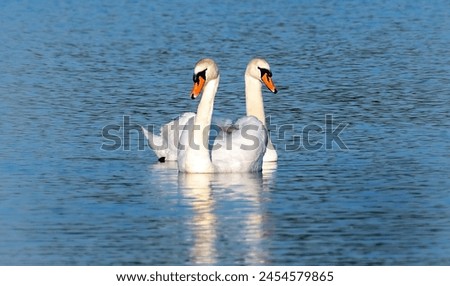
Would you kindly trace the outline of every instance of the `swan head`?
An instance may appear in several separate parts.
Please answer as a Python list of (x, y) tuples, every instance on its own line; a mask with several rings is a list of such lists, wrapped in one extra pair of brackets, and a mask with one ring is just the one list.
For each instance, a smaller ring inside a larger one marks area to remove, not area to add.
[(270, 67), (267, 61), (261, 58), (253, 58), (249, 63), (246, 70), (245, 75), (256, 79), (265, 84), (268, 89), (273, 93), (277, 93), (277, 89), (274, 84), (272, 78), (272, 73), (270, 69)]
[(219, 78), (219, 70), (214, 60), (208, 58), (204, 58), (197, 62), (195, 66), (194, 71), (193, 77), (194, 85), (191, 94), (191, 98), (193, 99), (197, 98), (202, 91), (205, 85), (210, 81)]

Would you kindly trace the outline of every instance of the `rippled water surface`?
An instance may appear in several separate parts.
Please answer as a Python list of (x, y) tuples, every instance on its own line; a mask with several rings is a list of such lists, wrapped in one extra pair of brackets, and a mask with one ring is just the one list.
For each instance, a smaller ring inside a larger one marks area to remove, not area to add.
[[(5, 1), (0, 12), (0, 96), (0, 242), (0, 265), (210, 265), (324, 265), (450, 265), (450, 135), (450, 5), (448, 1), (397, 1), (355, 1), (219, 1), (213, 4), (202, 1), (84, 1)], [(215, 58), (221, 70), (221, 82), (215, 108), (215, 116), (234, 118), (245, 113), (243, 75), (247, 62), (256, 55), (269, 60), (279, 93), (274, 95), (264, 90), (266, 113), (271, 116), (271, 133), (279, 155), (278, 165), (266, 167), (264, 174), (183, 175), (171, 164), (161, 164), (145, 143), (136, 126), (154, 124), (156, 128), (183, 112), (195, 110), (198, 102), (189, 99), (193, 67), (196, 61), (205, 56)], [(119, 136), (122, 146), (116, 151), (102, 150), (102, 144), (111, 145), (111, 140), (102, 137), (102, 129), (108, 125), (122, 128), (110, 133)]]

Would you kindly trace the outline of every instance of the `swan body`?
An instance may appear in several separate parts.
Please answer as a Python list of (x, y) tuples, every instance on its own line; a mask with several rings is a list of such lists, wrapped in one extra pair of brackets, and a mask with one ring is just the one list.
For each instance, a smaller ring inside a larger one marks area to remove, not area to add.
[[(267, 126), (265, 118), (264, 105), (262, 94), (262, 83), (264, 83), (269, 90), (274, 93), (278, 92), (272, 80), (272, 74), (269, 65), (266, 60), (259, 58), (253, 58), (247, 66), (245, 74), (245, 85), (246, 107), (247, 116), (254, 116), (262, 122), (264, 126)], [(277, 153), (269, 136), (268, 138), (267, 148), (263, 160), (265, 162), (272, 162), (277, 161), (278, 158)]]
[(244, 172), (257, 172), (262, 170), (262, 160), (265, 152), (268, 137), (266, 128), (260, 120), (253, 116), (248, 116), (240, 119), (231, 127), (226, 130), (221, 132), (214, 142), (210, 151), (208, 143), (215, 96), (219, 85), (220, 77), (218, 68), (214, 61), (210, 59), (202, 59), (196, 65), (194, 71), (194, 86), (190, 97), (194, 99), (203, 91), (196, 115), (189, 120), (181, 134), (178, 150), (178, 171), (188, 173), (221, 173)]
[(190, 112), (186, 112), (175, 119), (164, 125), (160, 129), (160, 135), (157, 135), (149, 131), (145, 128), (141, 126), (143, 132), (145, 136), (148, 141), (150, 148), (154, 151), (160, 162), (171, 161), (177, 161), (177, 153), (178, 145), (182, 130), (183, 130), (185, 125), (188, 124), (189, 120), (195, 116), (195, 113)]
[(253, 116), (246, 116), (241, 118), (225, 131), (220, 132), (214, 143), (212, 153), (212, 161), (216, 171), (220, 173), (243, 172), (257, 172), (261, 170), (263, 155), (266, 149), (268, 135), (266, 129), (260, 120)]

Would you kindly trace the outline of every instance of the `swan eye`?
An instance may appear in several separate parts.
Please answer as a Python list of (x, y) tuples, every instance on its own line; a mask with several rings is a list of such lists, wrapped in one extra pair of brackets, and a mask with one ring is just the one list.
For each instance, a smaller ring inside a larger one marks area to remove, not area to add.
[(193, 82), (195, 83), (199, 83), (200, 77), (204, 79), (206, 82), (206, 70), (208, 69), (206, 69), (193, 75)]
[(259, 71), (260, 69), (261, 74), (261, 78), (265, 75), (267, 74), (268, 77), (272, 77), (272, 74), (270, 70), (263, 68), (258, 67)]

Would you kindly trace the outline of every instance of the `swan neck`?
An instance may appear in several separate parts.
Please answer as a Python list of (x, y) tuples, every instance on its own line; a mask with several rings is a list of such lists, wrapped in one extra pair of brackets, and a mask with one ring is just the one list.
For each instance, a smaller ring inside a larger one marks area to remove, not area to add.
[(254, 116), (258, 119), (266, 126), (264, 107), (263, 99), (262, 94), (262, 85), (260, 81), (248, 75), (245, 75), (245, 84), (246, 106), (247, 116)]
[(209, 130), (213, 111), (215, 95), (217, 91), (219, 81), (219, 77), (218, 79), (211, 80), (207, 83), (205, 87), (200, 101), (197, 110), (197, 115), (194, 123), (202, 128), (206, 128), (208, 132)]
[(202, 172), (211, 172), (212, 168), (212, 164), (208, 144), (211, 120), (214, 106), (214, 100), (217, 90), (219, 82), (219, 76), (217, 79), (211, 80), (206, 84), (198, 107), (191, 136), (189, 140), (190, 144), (188, 147), (187, 153), (188, 161), (200, 167)]

